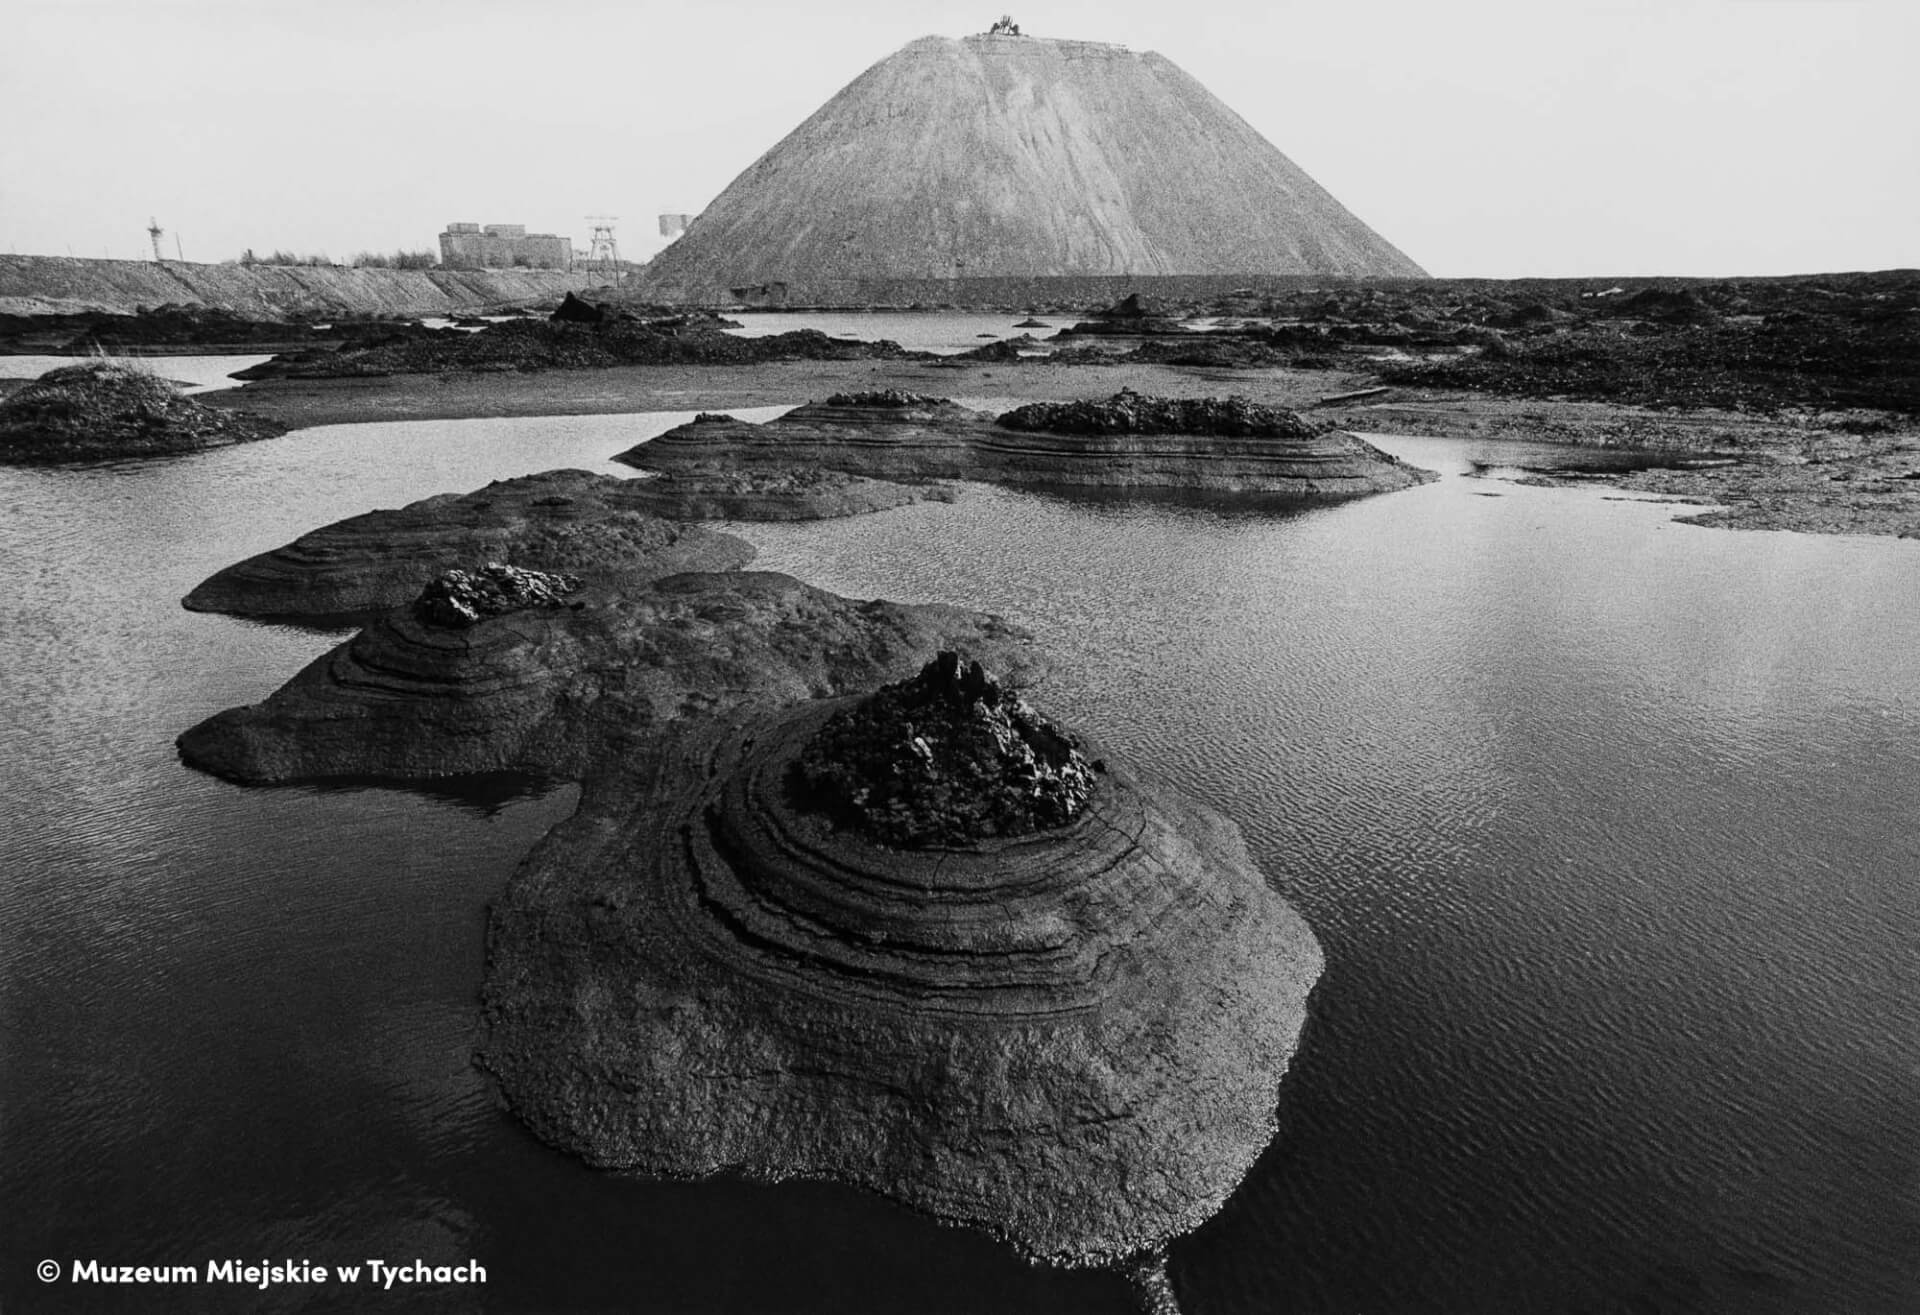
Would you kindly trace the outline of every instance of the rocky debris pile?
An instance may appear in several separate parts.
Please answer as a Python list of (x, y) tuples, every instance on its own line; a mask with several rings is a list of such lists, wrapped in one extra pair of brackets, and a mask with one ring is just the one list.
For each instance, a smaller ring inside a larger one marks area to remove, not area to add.
[[(1332, 279), (1295, 287), (1271, 286), (1191, 299), (1177, 307), (1177, 314), (1262, 322), (1148, 340), (1125, 360), (1234, 368), (1284, 363), (1296, 369), (1338, 364), (1378, 371), (1383, 382), (1514, 396), (1766, 413), (1792, 407), (1819, 410), (1873, 409), (1920, 415), (1920, 271), (1891, 271), (1730, 280), (1629, 279), (1372, 281), (1361, 285)], [(1292, 359), (1268, 362), (1238, 343), (1262, 345)]]
[(963, 664), (958, 653), (943, 650), (912, 679), (886, 686), (858, 705), (837, 713), (807, 746), (795, 764), (793, 785), (802, 804), (880, 843), (901, 848), (926, 848), (1036, 832), (1066, 825), (1083, 811), (1094, 791), (1102, 765), (1081, 754), (1078, 740), (1036, 711), (974, 661)]
[(91, 361), (52, 370), (0, 402), (0, 462), (37, 463), (170, 454), (271, 437), (287, 431), (280, 423), (245, 413), (207, 407), (184, 396), (178, 386), (141, 367), (106, 361)]
[(413, 606), (414, 615), (424, 623), (447, 628), (467, 628), (493, 616), (535, 608), (556, 608), (566, 605), (567, 597), (580, 589), (580, 580), (575, 576), (524, 569), (491, 561), (477, 571), (450, 569), (428, 583)]
[(1639, 332), (1642, 320), (1625, 329), (1606, 322), (1583, 324), (1555, 336), (1471, 356), (1394, 366), (1380, 372), (1383, 381), (1398, 385), (1476, 390), (1521, 397), (1558, 397), (1660, 407), (1713, 407), (1763, 413), (1794, 406), (1831, 410), (1871, 408), (1920, 416), (1920, 312), (1901, 320), (1851, 324), (1770, 318), (1766, 323), (1683, 324), (1653, 333)]
[(1001, 415), (996, 422), (1002, 428), (1020, 431), (1080, 434), (1185, 434), (1248, 437), (1311, 438), (1317, 431), (1294, 412), (1258, 404), (1238, 395), (1221, 398), (1163, 398), (1124, 389), (1107, 400), (1031, 403)]
[(1180, 338), (1155, 338), (1142, 343), (1122, 358), (1131, 363), (1190, 366), (1220, 369), (1265, 368), (1276, 366), (1299, 368), (1325, 368), (1333, 364), (1325, 359), (1289, 353), (1246, 336), (1215, 333), (1186, 335)]

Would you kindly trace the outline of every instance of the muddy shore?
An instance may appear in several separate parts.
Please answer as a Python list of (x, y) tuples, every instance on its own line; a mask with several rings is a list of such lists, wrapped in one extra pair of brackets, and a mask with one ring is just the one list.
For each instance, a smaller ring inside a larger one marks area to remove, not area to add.
[(636, 366), (534, 373), (405, 375), (354, 379), (264, 380), (208, 402), (245, 407), (293, 427), (405, 420), (726, 410), (799, 404), (843, 391), (893, 388), (954, 398), (1023, 401), (1097, 399), (1127, 388), (1174, 397), (1242, 395), (1256, 402), (1301, 410), (1314, 420), (1363, 433), (1522, 440), (1671, 452), (1679, 458), (1724, 457), (1734, 464), (1653, 470), (1604, 477), (1604, 482), (1712, 505), (1700, 522), (1720, 527), (1920, 537), (1920, 421), (1884, 413), (1789, 411), (1761, 414), (1704, 408), (1666, 409), (1601, 402), (1519, 398), (1438, 389), (1398, 388), (1349, 404), (1319, 405), (1324, 399), (1380, 386), (1373, 369), (1203, 368), (1152, 364), (950, 363), (857, 360), (775, 362), (756, 365)]

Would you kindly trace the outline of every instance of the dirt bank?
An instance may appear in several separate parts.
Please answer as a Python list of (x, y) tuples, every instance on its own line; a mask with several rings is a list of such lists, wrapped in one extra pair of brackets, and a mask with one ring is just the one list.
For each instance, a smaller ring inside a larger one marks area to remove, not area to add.
[(142, 306), (176, 305), (214, 307), (256, 319), (451, 315), (553, 300), (587, 285), (585, 275), (535, 270), (405, 270), (316, 266), (284, 266), (100, 260), (0, 254), (0, 314), (35, 315), (100, 311), (130, 315)]

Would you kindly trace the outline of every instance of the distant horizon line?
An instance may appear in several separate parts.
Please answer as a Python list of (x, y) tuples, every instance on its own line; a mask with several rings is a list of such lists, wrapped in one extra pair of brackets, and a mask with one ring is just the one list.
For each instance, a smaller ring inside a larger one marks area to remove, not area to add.
[[(1342, 274), (1335, 272), (1261, 272), (1257, 271), (1166, 273), (1101, 272), (1038, 275), (1016, 274), (963, 276), (956, 279), (903, 274), (875, 273), (833, 282), (879, 281), (969, 284), (987, 282), (1050, 282), (1101, 279), (1165, 280), (1169, 279), (1338, 280), (1385, 283), (1390, 282), (1420, 283), (1482, 281), (1513, 282), (1572, 282), (1663, 279), (1710, 280), (1779, 279), (1904, 274), (1920, 274), (1920, 265), (1799, 270), (1782, 273), (1701, 273), (1655, 272), (1578, 274), (1431, 274), (1427, 276)], [(149, 256), (89, 256), (70, 253), (26, 252), (9, 249), (0, 258), (62, 260), (151, 265), (197, 265), (211, 267), (246, 263), (238, 256), (214, 260), (159, 259)], [(333, 261), (326, 265), (282, 264), (256, 259), (250, 265), (280, 268), (378, 268), (354, 266), (350, 260)], [(401, 272), (472, 271), (475, 267), (436, 265), (427, 268)], [(504, 272), (539, 273), (576, 273), (584, 271), (516, 268)], [(650, 261), (623, 259), (622, 264), (642, 267)]]

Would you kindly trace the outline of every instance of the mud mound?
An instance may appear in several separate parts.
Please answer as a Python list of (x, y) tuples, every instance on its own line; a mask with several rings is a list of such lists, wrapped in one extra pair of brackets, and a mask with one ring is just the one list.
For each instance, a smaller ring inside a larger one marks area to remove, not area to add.
[(402, 508), (370, 512), (316, 529), (292, 542), (220, 570), (183, 599), (188, 610), (309, 619), (361, 619), (410, 603), (433, 576), (453, 568), (503, 559), (535, 570), (576, 575), (591, 583), (633, 583), (689, 571), (720, 571), (745, 566), (755, 554), (752, 546), (734, 536), (658, 518), (637, 482), (563, 469), (492, 483), (469, 494), (438, 494)]
[(851, 699), (680, 725), (653, 756), (626, 758), (583, 786), (581, 809), (526, 860), (491, 918), (482, 1063), (499, 1078), (507, 1103), (541, 1138), (598, 1166), (677, 1176), (723, 1173), (844, 1180), (1006, 1240), (1026, 1256), (1059, 1264), (1115, 1264), (1194, 1228), (1218, 1209), (1274, 1135), (1276, 1090), (1289, 1064), (1323, 960), (1310, 930), (1254, 867), (1233, 824), (1113, 764), (1071, 819), (1038, 831), (905, 850), (879, 844), (796, 803), (788, 781)]
[(209, 408), (182, 395), (178, 387), (143, 368), (101, 360), (54, 369), (0, 402), (0, 461), (25, 464), (174, 454), (271, 437), (287, 431), (279, 423), (244, 413)]
[(810, 403), (762, 425), (717, 418), (681, 426), (614, 459), (671, 474), (741, 468), (823, 469), (891, 481), (974, 480), (1010, 485), (1096, 487), (1145, 493), (1201, 490), (1281, 501), (1354, 497), (1409, 487), (1432, 477), (1398, 462), (1350, 433), (1318, 430), (1293, 414), (1240, 399), (1172, 399), (1123, 392), (1103, 402), (1035, 403), (997, 421), (955, 403), (908, 394), (912, 404), (875, 406)]

